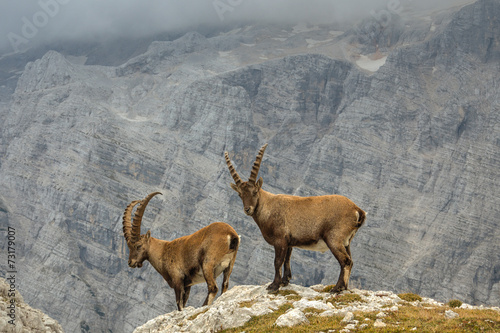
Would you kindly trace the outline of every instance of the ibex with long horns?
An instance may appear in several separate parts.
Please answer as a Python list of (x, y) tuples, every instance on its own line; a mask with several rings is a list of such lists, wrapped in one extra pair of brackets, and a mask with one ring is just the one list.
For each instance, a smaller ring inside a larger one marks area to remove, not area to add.
[[(230, 160), (227, 152), (225, 152), (225, 159), (231, 175), (236, 184), (229, 184), (239, 195), (242, 200), (245, 213), (253, 218), (259, 227), (264, 238), (275, 250), (275, 258), (274, 262), (275, 272), (274, 281), (266, 288), (272, 292), (279, 290), (280, 285), (287, 286), (291, 277), (290, 259), (293, 247), (322, 252), (330, 250), (338, 261), (341, 268), (339, 279), (332, 291), (337, 292), (347, 289), (353, 263), (350, 250), (350, 244), (355, 234), (365, 221), (366, 213), (358, 207), (348, 198), (338, 195), (330, 195), (307, 197), (302, 197), (282, 194), (276, 195), (262, 189), (263, 179), (257, 177), (267, 143), (260, 150), (255, 161), (248, 181), (244, 182), (235, 170)], [(281, 278), (281, 266), (285, 267)]]
[[(151, 264), (163, 277), (175, 292), (179, 312), (185, 307), (190, 293), (191, 286), (199, 283), (206, 282), (208, 287), (208, 294), (203, 305), (211, 305), (218, 291), (215, 279), (224, 272), (221, 294), (228, 289), (229, 278), (233, 268), (239, 244), (239, 236), (230, 225), (220, 222), (213, 223), (188, 236), (181, 237), (172, 241), (160, 240), (152, 237), (149, 229), (146, 234), (140, 236), (141, 221), (146, 207), (153, 196), (161, 193), (155, 192), (148, 195), (145, 199), (133, 201), (126, 208), (123, 217), (123, 233), (130, 251), (128, 263), (131, 268), (142, 267), (144, 261), (148, 260)], [(139, 203), (134, 215), (133, 222), (131, 223), (132, 209)]]

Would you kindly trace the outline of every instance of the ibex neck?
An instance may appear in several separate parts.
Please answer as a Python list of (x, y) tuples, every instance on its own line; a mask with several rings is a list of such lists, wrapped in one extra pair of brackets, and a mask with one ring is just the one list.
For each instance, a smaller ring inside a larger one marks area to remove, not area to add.
[(272, 199), (275, 195), (262, 189), (260, 189), (260, 194), (258, 206), (255, 209), (255, 213), (254, 211), (253, 217), (255, 221), (259, 226), (263, 223), (265, 223), (269, 217), (271, 213), (272, 206), (271, 203)]
[(163, 262), (165, 257), (165, 249), (169, 242), (167, 241), (158, 239), (151, 237), (150, 240), (150, 245), (148, 253), (148, 260), (155, 269), (161, 274), (163, 269)]

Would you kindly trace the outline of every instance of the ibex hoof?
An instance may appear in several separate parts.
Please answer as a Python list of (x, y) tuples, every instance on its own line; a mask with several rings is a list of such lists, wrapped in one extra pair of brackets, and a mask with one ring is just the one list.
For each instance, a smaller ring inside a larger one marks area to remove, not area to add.
[(336, 286), (330, 290), (330, 293), (335, 294), (337, 294), (343, 291), (348, 290), (343, 286)]
[(279, 285), (277, 284), (271, 283), (267, 288), (267, 289), (269, 292), (270, 293), (277, 293), (279, 289)]

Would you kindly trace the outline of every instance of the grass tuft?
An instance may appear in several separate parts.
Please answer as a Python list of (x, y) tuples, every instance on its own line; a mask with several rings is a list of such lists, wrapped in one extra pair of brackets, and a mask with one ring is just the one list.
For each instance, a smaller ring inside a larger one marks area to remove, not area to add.
[(251, 308), (256, 302), (256, 300), (252, 300), (250, 301), (246, 301), (239, 303), (239, 306), (240, 308), (243, 307)]
[(324, 310), (317, 309), (312, 307), (307, 307), (309, 308), (305, 308), (302, 312), (307, 315), (308, 314), (314, 315), (315, 314), (319, 314), (323, 312)]
[(297, 301), (303, 298), (295, 291), (293, 290), (281, 290), (281, 289), (275, 294), (283, 296), (288, 300), (291, 301)]
[(187, 318), (189, 320), (193, 320), (195, 319), (200, 315), (208, 311), (209, 309), (209, 307), (206, 308), (206, 309), (195, 314)]
[(360, 295), (353, 293), (351, 294), (344, 294), (333, 296), (327, 299), (326, 302), (331, 302), (329, 303), (343, 305), (355, 302), (367, 302), (362, 299)]
[(398, 298), (399, 297), (403, 300), (409, 302), (420, 301), (420, 302), (422, 301), (422, 297), (416, 294), (412, 293), (400, 293), (402, 294), (398, 294)]
[(455, 299), (451, 300), (446, 304), (450, 307), (453, 308), (457, 308), (461, 306), (462, 304), (463, 303), (459, 300)]
[(325, 286), (321, 292), (331, 292), (335, 286), (336, 285), (327, 285), (329, 286)]
[(286, 296), (284, 297), (291, 295), (299, 295), (296, 291), (292, 290), (282, 290), (280, 289), (277, 293), (277, 295)]

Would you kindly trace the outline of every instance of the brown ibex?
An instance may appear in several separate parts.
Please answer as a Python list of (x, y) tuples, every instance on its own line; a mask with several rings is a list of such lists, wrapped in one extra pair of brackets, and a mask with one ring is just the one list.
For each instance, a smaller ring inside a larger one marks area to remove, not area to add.
[[(274, 262), (275, 272), (274, 281), (266, 288), (272, 292), (279, 290), (280, 285), (287, 286), (291, 277), (290, 259), (293, 247), (322, 252), (330, 250), (338, 261), (341, 269), (338, 281), (331, 292), (338, 292), (347, 289), (353, 263), (350, 251), (350, 244), (355, 234), (365, 221), (366, 213), (346, 197), (338, 195), (330, 195), (307, 197), (302, 197), (282, 194), (276, 195), (262, 189), (263, 178), (256, 179), (267, 143), (260, 150), (255, 161), (248, 181), (242, 181), (231, 162), (227, 152), (225, 152), (225, 159), (231, 175), (235, 182), (229, 185), (237, 192), (242, 200), (245, 213), (253, 218), (259, 227), (264, 238), (275, 249), (275, 258)], [(283, 277), (281, 277), (281, 269), (284, 265)]]
[[(186, 305), (190, 292), (191, 286), (199, 283), (206, 282), (208, 287), (208, 294), (203, 305), (211, 305), (218, 291), (216, 279), (223, 271), (222, 294), (227, 290), (230, 276), (233, 268), (239, 244), (239, 236), (231, 226), (225, 223), (217, 222), (211, 224), (190, 235), (181, 237), (171, 241), (162, 240), (151, 237), (149, 229), (146, 234), (140, 235), (141, 221), (146, 207), (153, 196), (161, 193), (155, 192), (148, 195), (142, 200), (132, 201), (125, 210), (123, 217), (123, 233), (130, 251), (128, 264), (131, 268), (142, 267), (144, 261), (148, 260), (151, 264), (164, 278), (175, 293), (178, 310), (182, 310)], [(135, 212), (132, 224), (131, 219), (133, 207), (140, 203)]]

